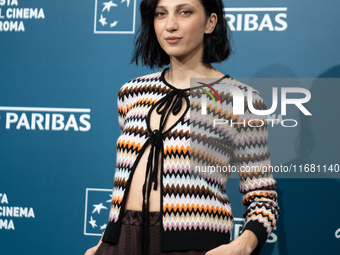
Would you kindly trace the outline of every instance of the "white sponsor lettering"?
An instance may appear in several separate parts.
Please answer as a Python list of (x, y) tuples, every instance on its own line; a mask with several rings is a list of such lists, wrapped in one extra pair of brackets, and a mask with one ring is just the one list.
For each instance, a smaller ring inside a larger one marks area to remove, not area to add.
[(21, 207), (16, 207), (18, 206), (13, 207), (9, 206), (5, 206), (1, 207), (0, 205), (0, 216), (5, 217), (28, 218), (35, 218), (35, 216), (33, 208)]
[(80, 131), (85, 132), (89, 131), (91, 127), (89, 114), (83, 114), (77, 117), (73, 114), (66, 114), (64, 115), (60, 113), (47, 113), (43, 114), (39, 113), (24, 113), (6, 112), (6, 129), (12, 129), (14, 128), (18, 130), (37, 130), (68, 131)]
[(21, 20), (20, 22), (16, 21), (0, 21), (0, 32), (13, 32), (11, 31), (20, 32), (24, 32), (25, 30), (24, 24)]
[(8, 204), (8, 202), (7, 195), (5, 194), (1, 194), (0, 192), (0, 203), (3, 204)]
[[(286, 19), (287, 19), (287, 13), (284, 12), (287, 11), (287, 8), (226, 8), (225, 11), (226, 12), (225, 17), (227, 18), (229, 27), (231, 31), (276, 31), (280, 32), (286, 30), (288, 26)], [(255, 13), (243, 13), (244, 12), (257, 12)], [(234, 14), (234, 12), (242, 12), (242, 13)], [(260, 12), (268, 12), (264, 14)]]
[(43, 10), (41, 7), (40, 9), (36, 8), (8, 8), (6, 12), (6, 17), (9, 19), (45, 19), (45, 15)]
[(232, 14), (226, 14), (225, 16), (228, 20), (228, 24), (231, 31), (264, 31), (264, 30), (281, 32), (287, 29), (288, 25), (286, 21), (287, 15), (286, 13), (280, 13), (274, 16), (276, 17), (271, 17), (269, 14), (265, 14), (261, 20), (259, 20), (259, 16), (255, 14), (237, 14), (236, 16)]
[(4, 8), (0, 8), (0, 32), (25, 32), (25, 28), (24, 23), (21, 19), (45, 19), (45, 14), (43, 8), (13, 8), (19, 5), (17, 0), (0, 0), (0, 6), (7, 6)]
[(18, 1), (16, 0), (0, 0), (0, 6), (6, 6), (4, 5), (11, 6), (18, 6)]
[(7, 230), (15, 230), (13, 221), (11, 220), (13, 219), (7, 220), (9, 219), (0, 219), (0, 230), (4, 229)]
[(15, 230), (14, 223), (12, 219), (7, 219), (10, 218), (35, 218), (35, 214), (33, 208), (31, 207), (10, 206), (8, 206), (8, 198), (5, 192), (4, 194), (0, 193), (0, 194), (0, 217), (6, 217), (4, 218), (0, 218), (0, 230)]

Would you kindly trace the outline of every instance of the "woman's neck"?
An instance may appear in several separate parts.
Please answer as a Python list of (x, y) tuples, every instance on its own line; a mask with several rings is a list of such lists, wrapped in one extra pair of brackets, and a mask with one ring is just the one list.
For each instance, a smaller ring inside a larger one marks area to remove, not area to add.
[(185, 89), (190, 87), (190, 78), (220, 78), (225, 75), (214, 68), (214, 67), (209, 64), (204, 64), (201, 59), (196, 56), (191, 56), (190, 58), (186, 57), (186, 58), (179, 59), (175, 57), (170, 57), (170, 66), (169, 70), (165, 74), (165, 80), (169, 83), (176, 87), (176, 88)]

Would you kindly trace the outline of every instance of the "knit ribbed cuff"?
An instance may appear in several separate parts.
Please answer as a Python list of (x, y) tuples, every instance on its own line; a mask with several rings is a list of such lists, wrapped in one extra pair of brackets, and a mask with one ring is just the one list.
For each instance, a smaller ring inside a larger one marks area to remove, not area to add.
[(252, 220), (248, 222), (243, 229), (243, 231), (247, 230), (247, 229), (253, 232), (256, 236), (258, 240), (258, 244), (257, 246), (251, 254), (252, 255), (256, 255), (260, 254), (261, 250), (267, 239), (267, 236), (268, 234), (266, 230), (267, 230), (262, 223), (261, 223), (257, 221), (252, 221)]

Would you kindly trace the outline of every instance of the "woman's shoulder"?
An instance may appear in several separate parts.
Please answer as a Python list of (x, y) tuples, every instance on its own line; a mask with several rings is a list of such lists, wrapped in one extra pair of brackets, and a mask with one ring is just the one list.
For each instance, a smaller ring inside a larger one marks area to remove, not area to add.
[(142, 75), (144, 76), (139, 76), (130, 80), (123, 85), (124, 86), (132, 86), (134, 84), (143, 83), (152, 81), (156, 81), (160, 79), (162, 72), (163, 71), (158, 71), (150, 74)]
[(146, 84), (148, 84), (153, 81), (157, 82), (160, 78), (162, 73), (162, 71), (159, 71), (155, 72), (141, 76), (139, 76), (128, 81), (124, 84), (121, 87), (119, 91), (119, 95), (121, 94), (125, 94), (129, 91), (136, 89), (139, 87), (143, 86)]

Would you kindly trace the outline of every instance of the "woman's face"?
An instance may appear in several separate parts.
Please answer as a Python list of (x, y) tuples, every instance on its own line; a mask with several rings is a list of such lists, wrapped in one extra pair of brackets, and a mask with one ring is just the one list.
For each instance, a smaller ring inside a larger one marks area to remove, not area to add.
[(157, 38), (160, 45), (169, 56), (180, 57), (193, 56), (197, 51), (203, 53), (204, 41), (203, 42), (204, 33), (212, 32), (211, 25), (215, 26), (216, 22), (212, 22), (206, 17), (204, 8), (199, 0), (159, 0), (155, 10), (154, 23), (154, 27)]

